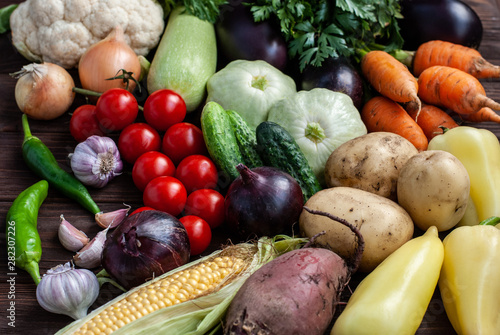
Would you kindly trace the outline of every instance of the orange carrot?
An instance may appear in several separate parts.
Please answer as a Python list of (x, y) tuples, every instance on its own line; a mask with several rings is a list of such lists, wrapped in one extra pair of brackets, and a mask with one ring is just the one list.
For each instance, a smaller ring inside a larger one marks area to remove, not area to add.
[(413, 74), (418, 77), (426, 68), (436, 65), (448, 66), (459, 69), (470, 74), (477, 78), (500, 78), (500, 66), (496, 66), (484, 59), (480, 53), (475, 49), (469, 48), (461, 45), (439, 40), (435, 40), (421, 44), (413, 56), (413, 67), (412, 65)]
[(370, 99), (363, 107), (361, 113), (361, 117), (369, 132), (382, 131), (394, 133), (399, 135), (405, 138), (409, 141), (420, 151), (426, 150), (428, 145), (428, 141), (422, 129), (410, 116), (401, 105), (383, 96), (377, 96)]
[(449, 129), (457, 127), (458, 125), (452, 117), (447, 113), (441, 109), (433, 105), (423, 104), (418, 119), (416, 117), (417, 113), (412, 110), (407, 110), (408, 114), (413, 118), (422, 129), (424, 133), (429, 141), (437, 135), (443, 134), (443, 129), (440, 127), (444, 127)]
[(463, 115), (459, 114), (462, 120), (470, 122), (493, 122), (500, 123), (500, 115), (498, 115), (495, 111), (488, 107), (483, 107), (477, 112), (476, 113)]
[(387, 52), (378, 50), (371, 51), (364, 55), (361, 61), (361, 69), (363, 74), (374, 89), (384, 96), (396, 102), (403, 103), (409, 103), (416, 104), (418, 110), (420, 110), (421, 103), (418, 94), (418, 84), (416, 79), (411, 73), (408, 68)]
[(454, 111), (459, 114), (472, 114), (484, 107), (489, 107), (493, 109), (500, 109), (500, 104), (486, 96), (484, 88), (477, 78), (461, 70), (445, 66), (433, 66), (424, 70), (420, 75), (418, 79), (418, 94), (422, 101), (435, 106), (447, 108)]

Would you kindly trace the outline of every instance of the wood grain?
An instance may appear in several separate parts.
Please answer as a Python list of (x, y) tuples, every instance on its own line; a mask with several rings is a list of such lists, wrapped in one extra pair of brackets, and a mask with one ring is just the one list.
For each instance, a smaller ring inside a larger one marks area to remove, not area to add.
[[(21, 116), (14, 99), (15, 80), (8, 75), (18, 70), (28, 62), (15, 50), (11, 43), (10, 34), (0, 34), (0, 219), (0, 257), (2, 265), (0, 269), (0, 334), (52, 334), (73, 320), (68, 317), (45, 312), (38, 304), (35, 295), (36, 288), (31, 279), (24, 271), (18, 270), (15, 275), (9, 275), (7, 264), (5, 225), (6, 214), (12, 202), (20, 192), (38, 180), (23, 162), (20, 149), (22, 142)], [(43, 254), (40, 264), (41, 273), (45, 273), (49, 268), (70, 260), (72, 254), (61, 247), (57, 238), (57, 229), (59, 222), (59, 215), (63, 214), (72, 224), (94, 236), (99, 229), (93, 221), (93, 217), (78, 205), (61, 196), (55, 191), (51, 189), (39, 213), (38, 225), (42, 241)], [(70, 117), (68, 113), (53, 121), (30, 121), (32, 132), (50, 147), (60, 165), (69, 170), (67, 156), (73, 149), (76, 144), (70, 135), (68, 126)], [(500, 23), (500, 0), (466, 0), (482, 18), (484, 30), (483, 39), (480, 50), (486, 59), (495, 64), (500, 64)], [(133, 186), (130, 166), (126, 166), (126, 172), (101, 190), (91, 190), (91, 194), (102, 209), (107, 211), (119, 208), (125, 203), (135, 208), (142, 205), (141, 193)], [(455, 334), (446, 316), (438, 291), (437, 290), (417, 334)], [(500, 80), (483, 80), (488, 96), (500, 102)], [(92, 309), (104, 303), (119, 292), (105, 285)], [(218, 248), (228, 240), (222, 227), (215, 231), (211, 250)], [(500, 136), (500, 126), (495, 124), (483, 124), (477, 127), (489, 129)], [(7, 309), (14, 303), (15, 328), (8, 326), (10, 313)], [(350, 290), (354, 289), (363, 276), (357, 273), (350, 284)], [(84, 102), (81, 97), (77, 97), (69, 112)], [(21, 1), (0, 0), (0, 7)], [(196, 122), (199, 116), (196, 112), (190, 116), (192, 122)], [(8, 281), (11, 277), (15, 280), (12, 287)], [(347, 301), (348, 290), (343, 300)], [(13, 293), (16, 297), (9, 297), (9, 293)], [(75, 71), (71, 71), (77, 81)]]

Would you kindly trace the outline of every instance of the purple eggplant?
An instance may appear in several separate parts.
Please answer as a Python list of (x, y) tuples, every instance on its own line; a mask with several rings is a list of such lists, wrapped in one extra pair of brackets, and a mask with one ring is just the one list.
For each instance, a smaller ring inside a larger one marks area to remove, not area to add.
[(283, 71), (286, 67), (287, 63), (287, 44), (278, 27), (270, 20), (263, 21), (258, 23), (254, 22), (252, 14), (249, 7), (241, 3), (234, 5), (229, 4), (221, 7), (219, 20), (215, 25), (218, 43), (218, 50), (225, 63), (238, 59), (251, 60), (263, 60)]
[(401, 12), (404, 18), (398, 21), (401, 30), (401, 34), (404, 39), (404, 49), (409, 50), (416, 50), (420, 44), (432, 40), (441, 40), (459, 44), (474, 48), (478, 48), (482, 40), (483, 28), (481, 20), (475, 11), (468, 5), (458, 0), (401, 0)]
[(301, 78), (301, 88), (304, 90), (310, 90), (318, 87), (330, 89), (330, 90), (344, 93), (350, 96), (356, 108), (361, 109), (363, 102), (364, 91), (362, 78), (356, 69), (347, 58), (343, 57), (327, 58), (320, 67), (310, 66), (306, 67), (303, 72)]

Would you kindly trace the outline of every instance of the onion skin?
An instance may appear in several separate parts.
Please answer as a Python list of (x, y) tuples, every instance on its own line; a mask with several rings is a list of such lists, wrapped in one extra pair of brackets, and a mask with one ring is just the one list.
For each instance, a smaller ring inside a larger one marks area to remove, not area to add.
[(84, 53), (80, 59), (78, 67), (79, 76), (82, 88), (96, 92), (102, 93), (111, 88), (122, 88), (132, 92), (137, 85), (133, 80), (129, 80), (128, 84), (121, 79), (107, 80), (121, 74), (120, 70), (125, 70), (132, 73), (135, 79), (138, 81), (141, 73), (141, 67), (139, 59), (137, 55), (129, 45), (125, 42), (123, 29), (117, 25), (106, 38), (89, 47)]
[(76, 95), (72, 90), (75, 85), (72, 77), (66, 70), (58, 65), (51, 63), (44, 63), (38, 64), (34, 63), (23, 67), (21, 71), (16, 74), (18, 79), (15, 88), (15, 99), (19, 109), (33, 119), (42, 120), (51, 120), (60, 116), (66, 112), (72, 104)]
[(303, 193), (297, 181), (290, 175), (276, 168), (270, 167), (258, 167), (251, 170), (241, 163), (237, 167), (241, 174), (231, 183), (225, 198), (225, 221), (232, 233), (245, 240), (252, 237), (273, 236), (279, 234), (293, 235), (292, 225), (298, 221), (303, 205)]
[(190, 258), (190, 245), (187, 233), (181, 222), (175, 217), (167, 213), (155, 210), (146, 210), (126, 218), (107, 238), (104, 247), (101, 263), (105, 270), (121, 285), (127, 289), (140, 285), (149, 280), (182, 265), (186, 264)]

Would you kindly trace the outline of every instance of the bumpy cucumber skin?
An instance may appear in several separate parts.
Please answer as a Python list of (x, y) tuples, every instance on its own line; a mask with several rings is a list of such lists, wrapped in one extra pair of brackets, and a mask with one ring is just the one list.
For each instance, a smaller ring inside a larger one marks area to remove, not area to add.
[(257, 143), (255, 131), (250, 128), (245, 120), (236, 111), (230, 110), (226, 110), (227, 115), (228, 114), (237, 143), (243, 159), (244, 164), (249, 168), (263, 166), (263, 163), (257, 151)]
[(322, 189), (320, 184), (303, 153), (293, 137), (281, 126), (274, 122), (266, 121), (258, 126), (256, 130), (257, 146), (257, 150), (265, 165), (276, 167), (286, 172), (296, 179), (302, 189), (304, 197), (304, 202), (308, 200), (311, 196)]
[(201, 127), (208, 152), (216, 165), (219, 169), (226, 174), (230, 181), (234, 180), (240, 175), (236, 167), (239, 163), (243, 163), (244, 161), (238, 146), (236, 138), (228, 115), (224, 109), (217, 102), (208, 102), (204, 107), (201, 114)]
[(209, 78), (215, 73), (217, 64), (217, 53), (215, 29), (213, 24), (186, 13), (183, 7), (178, 7), (171, 12), (166, 28), (150, 66), (147, 79), (147, 85), (149, 94), (160, 89), (169, 89), (173, 90), (182, 96), (186, 103), (187, 113), (195, 110), (205, 101), (206, 93), (206, 84)]

